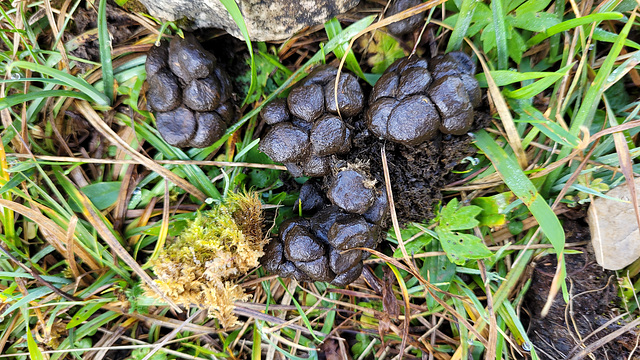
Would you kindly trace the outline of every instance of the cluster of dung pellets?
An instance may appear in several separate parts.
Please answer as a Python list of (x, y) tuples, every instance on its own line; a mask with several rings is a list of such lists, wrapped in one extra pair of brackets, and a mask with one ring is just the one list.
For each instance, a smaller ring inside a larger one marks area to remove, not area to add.
[(260, 143), (260, 150), (269, 156), (272, 160), (283, 163), (294, 177), (305, 176), (319, 177), (330, 174), (332, 165), (332, 156), (347, 153), (351, 144), (351, 131), (344, 120), (358, 115), (364, 108), (364, 95), (356, 77), (348, 73), (341, 73), (337, 88), (337, 97), (335, 90), (337, 68), (324, 65), (315, 69), (297, 86), (291, 90), (287, 98), (273, 101), (266, 105), (261, 113), (262, 120), (273, 127)]
[(367, 251), (359, 248), (375, 248), (382, 232), (381, 225), (388, 211), (388, 204), (385, 191), (378, 188), (364, 170), (349, 166), (340, 169), (335, 175), (325, 179), (324, 189), (311, 179), (301, 187), (299, 205), (303, 213), (314, 213), (310, 218), (299, 217), (286, 220), (281, 224), (278, 238), (272, 240), (266, 249), (261, 262), (266, 270), (286, 278), (294, 278), (299, 281), (325, 281), (337, 286), (345, 286), (357, 279), (363, 271), (363, 260), (370, 256)]
[(370, 95), (368, 108), (365, 115), (367, 126), (372, 133), (382, 138), (406, 145), (414, 146), (434, 138), (439, 132), (455, 135), (464, 135), (471, 129), (474, 119), (474, 108), (481, 103), (481, 92), (478, 82), (475, 78), (475, 65), (469, 56), (461, 52), (454, 52), (439, 56), (428, 61), (422, 58), (414, 57), (402, 58), (393, 63), (376, 83)]
[(235, 114), (235, 106), (232, 101), (232, 85), (229, 77), (223, 69), (218, 65), (215, 57), (201, 46), (192, 34), (186, 32), (184, 39), (176, 37), (168, 44), (165, 40), (158, 46), (154, 46), (147, 55), (146, 68), (149, 87), (147, 93), (147, 104), (154, 113), (158, 131), (166, 142), (175, 147), (194, 147), (201, 148), (209, 146), (222, 137), (228, 126), (233, 122)]

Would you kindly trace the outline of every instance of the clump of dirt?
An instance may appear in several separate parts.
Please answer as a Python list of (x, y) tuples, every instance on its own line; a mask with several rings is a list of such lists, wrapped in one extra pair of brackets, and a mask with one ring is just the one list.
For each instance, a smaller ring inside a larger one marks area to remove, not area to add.
[[(71, 41), (72, 50), (69, 52), (74, 56), (93, 61), (100, 62), (100, 53), (97, 29), (97, 2), (96, 9), (92, 8), (84, 9), (80, 7), (73, 17), (75, 26), (69, 33), (65, 32), (65, 42)], [(111, 41), (113, 47), (125, 42), (133, 36), (140, 25), (134, 20), (122, 9), (107, 2), (106, 8), (107, 20), (107, 26), (110, 36), (112, 36)], [(93, 67), (84, 63), (77, 63), (83, 72)]]
[[(549, 255), (537, 261), (533, 270), (531, 287), (526, 296), (524, 306), (529, 312), (531, 317), (528, 334), (540, 359), (559, 359), (568, 358), (607, 335), (623, 327), (627, 322), (623, 319), (614, 322), (591, 336), (582, 344), (580, 339), (584, 339), (613, 318), (623, 312), (619, 308), (615, 277), (615, 272), (605, 271), (597, 264), (593, 255), (587, 248), (579, 248), (582, 254), (565, 254), (567, 273), (567, 283), (571, 298), (570, 303), (566, 305), (560, 292), (556, 297), (547, 316), (542, 318), (541, 313), (546, 301), (557, 266), (556, 255)], [(626, 359), (635, 346), (637, 334), (627, 332), (614, 340), (608, 342), (591, 354), (597, 359)], [(583, 220), (566, 220), (564, 224), (568, 242), (585, 241), (590, 237), (588, 227)]]
[[(454, 175), (450, 172), (460, 165), (461, 159), (475, 154), (476, 150), (469, 135), (448, 135), (440, 133), (434, 138), (417, 146), (408, 146), (392, 142), (384, 142), (367, 130), (364, 120), (360, 120), (355, 123), (356, 131), (348, 162), (369, 161), (371, 174), (377, 181), (384, 183), (383, 165), (380, 151), (385, 148), (396, 212), (401, 225), (410, 222), (422, 222), (434, 217), (433, 209), (435, 204), (442, 199), (441, 189), (448, 183), (453, 181)], [(483, 111), (477, 111), (474, 120), (472, 131), (488, 126), (490, 119)]]

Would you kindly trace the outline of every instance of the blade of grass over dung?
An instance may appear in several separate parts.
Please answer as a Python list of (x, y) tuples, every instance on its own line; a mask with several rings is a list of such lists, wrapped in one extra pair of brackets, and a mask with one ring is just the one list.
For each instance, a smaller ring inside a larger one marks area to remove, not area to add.
[[(635, 20), (636, 14), (634, 11), (627, 23), (623, 28), (597, 73), (594, 79), (587, 90), (579, 109), (571, 121), (571, 125), (569, 130), (571, 134), (578, 136), (583, 126), (589, 126), (595, 114), (597, 107), (604, 92), (604, 85), (612, 71), (616, 60), (622, 50), (624, 43)], [(552, 187), (564, 168), (563, 164), (547, 176), (542, 193), (546, 194), (551, 187)], [(572, 149), (566, 146), (561, 149), (557, 158), (562, 159), (568, 156)]]
[(446, 50), (447, 53), (452, 51), (459, 50), (462, 44), (464, 38), (471, 24), (473, 15), (475, 11), (476, 6), (478, 2), (474, 0), (463, 0), (454, 29), (451, 34)]
[[(567, 20), (559, 24), (555, 25), (544, 31), (536, 35), (527, 41), (526, 46), (531, 47), (554, 35), (574, 28), (580, 26), (596, 22), (599, 22), (607, 20), (619, 20), (625, 17), (621, 14), (616, 12), (608, 12), (606, 13), (591, 14), (583, 17)], [(628, 22), (632, 23), (633, 21)]]
[(507, 33), (505, 21), (505, 16), (503, 0), (493, 0), (490, 5), (493, 15), (493, 22), (495, 34), (498, 60), (498, 69), (506, 69), (508, 65), (508, 60), (509, 56), (507, 44)]
[[(347, 51), (348, 45), (348, 41), (345, 41), (334, 49), (333, 51), (336, 57), (340, 59), (345, 56), (347, 57), (346, 62), (347, 68), (353, 72), (359, 77), (368, 82), (373, 86), (374, 84), (369, 82), (369, 80), (365, 76), (352, 50)], [(343, 31), (343, 30), (338, 19), (335, 17), (325, 23), (325, 30), (329, 39), (330, 40), (334, 38)]]
[(508, 156), (506, 152), (494, 141), (486, 131), (481, 130), (475, 133), (476, 137), (475, 143), (477, 147), (481, 149), (493, 164), (501, 178), (510, 189), (529, 209), (540, 225), (542, 230), (550, 241), (558, 255), (562, 255), (565, 242), (565, 235), (561, 224), (556, 215), (546, 201), (538, 192), (534, 185), (527, 177), (514, 159)]
[(88, 101), (92, 101), (92, 98), (85, 94), (80, 92), (68, 90), (46, 90), (44, 91), (38, 91), (30, 92), (26, 94), (19, 94), (13, 95), (0, 99), (0, 110), (37, 99), (45, 98), (58, 97), (71, 97), (81, 99)]
[(258, 83), (257, 76), (257, 72), (253, 48), (249, 34), (242, 14), (236, 2), (232, 0), (220, 0), (220, 1), (229, 13), (241, 32), (247, 46), (250, 57), (251, 77), (250, 86), (242, 105), (245, 105), (247, 101), (255, 91)]
[(11, 68), (15, 67), (41, 73), (41, 74), (50, 76), (59, 81), (62, 81), (65, 85), (76, 89), (90, 97), (98, 105), (107, 107), (110, 103), (108, 98), (85, 80), (62, 71), (30, 62), (22, 61), (16, 61), (11, 63), (7, 71), (10, 72)]
[(104, 85), (104, 92), (109, 101), (109, 105), (113, 104), (114, 88), (114, 78), (111, 54), (111, 43), (110, 36), (107, 25), (106, 8), (107, 0), (100, 0), (98, 12), (98, 31), (99, 43), (100, 59), (102, 67), (102, 77)]

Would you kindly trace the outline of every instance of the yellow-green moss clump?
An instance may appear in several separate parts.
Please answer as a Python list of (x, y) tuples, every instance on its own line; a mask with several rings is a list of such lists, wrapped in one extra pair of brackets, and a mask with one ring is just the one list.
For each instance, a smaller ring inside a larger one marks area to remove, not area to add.
[[(239, 300), (245, 300), (249, 297), (235, 280), (259, 265), (259, 259), (263, 254), (264, 241), (261, 229), (261, 202), (256, 193), (248, 194), (232, 194), (225, 203), (205, 212), (199, 213), (196, 219), (189, 223), (181, 235), (161, 251), (157, 259), (152, 262), (153, 270), (157, 276), (156, 283), (163, 292), (176, 303), (187, 307), (193, 305), (208, 309), (209, 315), (218, 318), (223, 327), (236, 325), (237, 319), (233, 314), (233, 302)], [(153, 291), (146, 291), (150, 295), (157, 298)]]

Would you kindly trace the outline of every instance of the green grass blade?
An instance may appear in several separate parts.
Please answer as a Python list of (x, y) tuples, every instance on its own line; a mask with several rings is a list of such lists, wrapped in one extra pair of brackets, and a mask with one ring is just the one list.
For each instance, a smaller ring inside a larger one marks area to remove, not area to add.
[(545, 77), (531, 84), (525, 86), (519, 89), (513, 91), (505, 90), (504, 91), (505, 96), (515, 99), (528, 99), (539, 94), (546, 89), (554, 84), (564, 76), (572, 67), (574, 63), (571, 63), (554, 73), (550, 76)]
[(250, 55), (251, 77), (250, 87), (244, 100), (243, 105), (246, 103), (247, 99), (249, 99), (255, 91), (258, 83), (257, 78), (257, 72), (254, 54), (252, 45), (245, 22), (242, 16), (242, 14), (236, 2), (232, 0), (219, 0), (224, 6), (229, 13), (241, 32), (247, 45), (248, 51)]
[(457, 20), (452, 33), (446, 49), (447, 53), (455, 50), (459, 50), (469, 27), (478, 2), (474, 0), (464, 0), (461, 5)]
[[(593, 35), (593, 39), (596, 40), (606, 42), (614, 43), (618, 37), (618, 34), (613, 33), (598, 27), (594, 29)], [(631, 40), (627, 39), (624, 44), (625, 46), (633, 48), (640, 50), (640, 44), (637, 43)]]
[[(537, 79), (554, 76), (558, 74), (558, 72), (521, 72), (506, 70), (497, 70), (489, 72), (492, 78), (493, 78), (497, 86), (503, 86), (515, 83), (524, 81)], [(476, 75), (476, 79), (477, 79), (481, 87), (487, 87), (486, 73), (481, 73)]]
[(554, 141), (565, 146), (575, 148), (579, 145), (580, 139), (576, 136), (570, 133), (558, 124), (545, 118), (542, 113), (531, 105), (522, 105), (521, 108), (515, 108), (516, 112), (520, 115), (520, 120), (532, 124), (537, 129), (546, 135)]
[[(635, 11), (620, 33), (590, 86), (587, 91), (580, 107), (577, 113), (571, 121), (570, 133), (578, 137), (582, 126), (589, 125), (587, 122), (593, 120), (598, 105), (605, 89), (604, 85), (612, 71), (616, 60), (622, 49), (625, 41), (634, 22), (635, 18)], [(551, 173), (548, 177), (545, 183), (545, 190), (551, 188), (562, 171), (565, 166), (561, 166)], [(566, 157), (571, 151), (571, 147), (563, 147), (558, 156), (558, 160)]]
[(505, 15), (503, 7), (503, 0), (495, 0), (490, 3), (493, 16), (493, 21), (495, 33), (498, 58), (498, 69), (507, 69), (509, 54), (507, 44), (507, 37), (505, 19)]
[(70, 97), (82, 99), (89, 101), (93, 100), (85, 94), (76, 91), (66, 90), (45, 90), (41, 91), (30, 92), (26, 94), (18, 94), (9, 96), (5, 98), (0, 99), (0, 110), (16, 105), (31, 101), (36, 99), (54, 97)]
[(300, 305), (295, 296), (291, 293), (286, 285), (281, 278), (277, 278), (284, 290), (290, 295), (293, 302), (302, 320), (312, 337), (319, 342), (323, 341), (315, 335), (315, 332), (306, 314)]
[(11, 68), (16, 67), (29, 70), (53, 77), (55, 79), (63, 82), (67, 86), (74, 88), (91, 98), (96, 104), (103, 106), (109, 106), (109, 99), (103, 94), (85, 80), (56, 69), (33, 63), (24, 61), (17, 61), (12, 63), (7, 71), (10, 72)]
[(109, 101), (109, 105), (113, 103), (114, 83), (114, 78), (111, 54), (111, 41), (107, 26), (106, 13), (106, 0), (100, 0), (98, 15), (98, 25), (99, 48), (102, 67), (102, 77), (104, 85), (104, 92)]
[(482, 130), (476, 132), (476, 146), (482, 150), (490, 161), (492, 162), (498, 173), (505, 183), (513, 192), (529, 209), (550, 241), (557, 253), (562, 254), (565, 242), (565, 235), (561, 224), (556, 215), (546, 201), (538, 192), (533, 184), (522, 171), (517, 162), (504, 151), (490, 136), (486, 131)]
[[(44, 360), (44, 356), (37, 345), (37, 344), (34, 339), (30, 329), (29, 330), (28, 320), (25, 320), (26, 330), (27, 336), (28, 352), (29, 350), (30, 359), (35, 360)], [(28, 318), (28, 315), (25, 314), (25, 318), (29, 319)]]
[(557, 25), (553, 26), (531, 38), (527, 43), (528, 47), (534, 46), (549, 37), (576, 27), (596, 22), (607, 20), (618, 20), (624, 17), (622, 14), (615, 12), (609, 12), (607, 13), (603, 13), (593, 14), (578, 18), (565, 21)]
[[(341, 59), (342, 57), (346, 56), (346, 67), (353, 72), (359, 77), (368, 82), (368, 80), (361, 68), (351, 48), (347, 53), (348, 46), (348, 42), (344, 42), (335, 48), (333, 51), (337, 58)], [(325, 23), (325, 30), (327, 35), (330, 40), (334, 38), (343, 31), (343, 30), (338, 19), (335, 17)], [(375, 85), (370, 83), (371, 86)]]

